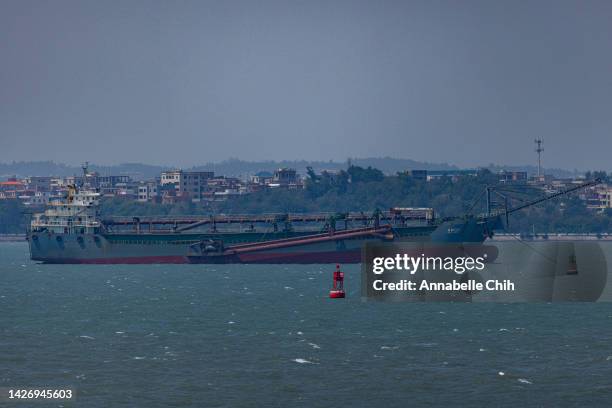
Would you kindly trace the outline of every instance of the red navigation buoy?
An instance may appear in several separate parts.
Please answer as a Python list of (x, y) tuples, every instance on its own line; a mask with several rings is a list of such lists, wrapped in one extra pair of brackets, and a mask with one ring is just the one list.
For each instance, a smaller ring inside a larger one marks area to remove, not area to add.
[(340, 271), (340, 265), (336, 265), (336, 270), (333, 274), (333, 286), (329, 293), (329, 298), (345, 298), (345, 292), (343, 288), (344, 278), (344, 273)]

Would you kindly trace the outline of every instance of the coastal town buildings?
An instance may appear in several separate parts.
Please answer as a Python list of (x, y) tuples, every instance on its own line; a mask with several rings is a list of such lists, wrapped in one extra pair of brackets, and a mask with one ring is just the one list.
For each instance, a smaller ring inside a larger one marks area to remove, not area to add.
[[(104, 197), (114, 197), (141, 202), (168, 204), (183, 202), (202, 203), (227, 200), (231, 197), (249, 194), (267, 189), (300, 189), (304, 187), (306, 176), (291, 168), (280, 168), (272, 172), (263, 171), (240, 178), (218, 175), (211, 171), (189, 171), (178, 169), (161, 172), (154, 180), (135, 180), (131, 175), (103, 175), (96, 172), (87, 172), (86, 176), (57, 177), (53, 176), (29, 176), (21, 178), (10, 176), (0, 177), (0, 200), (21, 200), (25, 206), (43, 206), (56, 199), (65, 196), (70, 185), (84, 186), (95, 189)], [(523, 171), (499, 171), (496, 175), (500, 184), (523, 185), (540, 190), (548, 195), (585, 182), (585, 176), (570, 178), (558, 178), (548, 175), (531, 175)], [(592, 211), (602, 212), (612, 208), (612, 184), (603, 184), (585, 189), (578, 195)], [(431, 182), (445, 178), (454, 182), (467, 177), (476, 177), (479, 173), (479, 169), (433, 171), (412, 169), (401, 174), (424, 183)], [(331, 179), (338, 175), (337, 171), (323, 171), (322, 174)]]

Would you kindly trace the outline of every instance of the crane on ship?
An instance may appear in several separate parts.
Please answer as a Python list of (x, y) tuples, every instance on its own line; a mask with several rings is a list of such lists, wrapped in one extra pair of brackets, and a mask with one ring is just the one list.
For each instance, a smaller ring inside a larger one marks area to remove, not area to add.
[[(509, 216), (522, 210), (571, 193), (580, 190), (597, 185), (601, 183), (601, 179), (598, 178), (591, 181), (587, 181), (578, 185), (560, 190), (554, 193), (528, 201), (514, 207), (508, 207), (508, 196), (503, 194), (494, 187), (487, 186), (483, 192), (486, 196), (486, 213), (474, 215), (469, 213), (464, 215), (444, 218), (440, 220), (440, 224), (436, 230), (431, 234), (431, 240), (437, 242), (482, 242), (488, 237), (492, 237), (495, 230), (499, 230), (505, 228), (502, 219), (505, 219), (505, 226), (509, 226)], [(502, 208), (493, 209), (493, 193), (503, 199), (504, 204)]]

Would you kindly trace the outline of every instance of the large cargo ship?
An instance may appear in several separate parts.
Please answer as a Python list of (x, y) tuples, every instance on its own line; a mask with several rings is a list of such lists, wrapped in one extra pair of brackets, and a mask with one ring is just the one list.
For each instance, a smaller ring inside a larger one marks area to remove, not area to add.
[(31, 259), (47, 263), (134, 264), (169, 263), (360, 263), (363, 244), (370, 242), (417, 241), (481, 243), (504, 225), (501, 218), (527, 207), (600, 182), (595, 180), (532, 201), (511, 209), (506, 206), (502, 209), (491, 210), (489, 192), (487, 187), (487, 212), (480, 215), (467, 215), (436, 220), (432, 208), (392, 208), (385, 212), (377, 210), (371, 213), (319, 214), (277, 214), (244, 216), (176, 217), (172, 218), (156, 217), (113, 217), (103, 220), (100, 215), (100, 194), (92, 190), (70, 186), (67, 198), (49, 203), (45, 213), (34, 214), (28, 236)]
[(433, 210), (426, 208), (397, 208), (385, 212), (341, 214), (278, 214), (247, 216), (181, 217), (168, 218), (162, 217), (118, 217), (102, 219), (100, 215), (100, 195), (96, 192), (71, 186), (66, 199), (50, 202), (44, 213), (34, 214), (27, 236), (32, 260), (48, 263), (134, 264), (199, 262), (216, 263), (238, 262), (249, 263), (305, 263), (360, 262), (362, 245), (367, 241), (420, 240), (428, 237), (436, 227)]

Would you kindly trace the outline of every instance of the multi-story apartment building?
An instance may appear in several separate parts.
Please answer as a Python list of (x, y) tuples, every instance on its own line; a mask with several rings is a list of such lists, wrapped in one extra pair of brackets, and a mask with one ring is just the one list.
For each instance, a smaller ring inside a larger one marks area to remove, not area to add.
[(606, 184), (602, 185), (596, 186), (588, 190), (581, 196), (586, 202), (587, 208), (599, 211), (604, 211), (612, 208), (612, 186)]
[(15, 177), (11, 177), (6, 181), (0, 182), (0, 192), (9, 193), (13, 196), (15, 196), (15, 192), (23, 192), (26, 188), (25, 183), (19, 180)]
[(297, 188), (301, 187), (300, 181), (298, 177), (295, 169), (287, 168), (278, 168), (274, 173), (273, 178), (267, 183), (271, 187)]
[(194, 201), (199, 201), (203, 200), (209, 190), (208, 180), (214, 178), (214, 172), (204, 171), (199, 172), (193, 171), (173, 170), (175, 171), (161, 172), (160, 185), (163, 186), (174, 185), (176, 197), (190, 197)]
[(51, 191), (53, 177), (45, 176), (32, 176), (31, 177), (27, 177), (24, 181), (27, 189), (36, 192), (47, 192)]
[(154, 181), (148, 181), (146, 182), (141, 182), (138, 187), (138, 195), (137, 200), (141, 202), (157, 202), (159, 196), (158, 191), (158, 183)]

